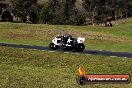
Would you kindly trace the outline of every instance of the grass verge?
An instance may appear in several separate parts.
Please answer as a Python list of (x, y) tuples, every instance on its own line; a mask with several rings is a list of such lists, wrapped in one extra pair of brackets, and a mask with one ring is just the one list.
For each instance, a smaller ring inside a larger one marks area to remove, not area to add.
[(0, 42), (7, 43), (25, 44), (34, 45), (48, 46), (48, 45), (54, 37), (58, 34), (63, 34), (68, 33), (72, 35), (74, 36), (72, 37), (77, 37), (82, 36), (86, 38), (86, 40), (85, 44), (87, 49), (99, 49), (104, 50), (119, 51), (128, 52), (132, 52), (132, 24), (132, 19), (130, 18), (131, 19), (124, 20), (118, 25), (115, 26), (111, 28), (107, 27), (103, 27), (95, 26), (96, 27), (90, 26), (79, 26), (61, 25), (57, 25), (39, 24), (26, 24), (18, 23), (20, 24), (12, 23), (4, 23), (0, 22)]
[(132, 59), (130, 58), (124, 58), (101, 56), (86, 55), (78, 54), (71, 53), (71, 54), (60, 52), (56, 52), (52, 53), (45, 51), (34, 50), (22, 49), (3, 47), (0, 47), (0, 87), (3, 88), (38, 88), (36, 87), (45, 88), (94, 88), (131, 88), (132, 84), (132, 83), (128, 84), (92, 84), (83, 86), (79, 86), (76, 82), (76, 77), (78, 73), (78, 66), (82, 64), (88, 74), (128, 74), (132, 75)]

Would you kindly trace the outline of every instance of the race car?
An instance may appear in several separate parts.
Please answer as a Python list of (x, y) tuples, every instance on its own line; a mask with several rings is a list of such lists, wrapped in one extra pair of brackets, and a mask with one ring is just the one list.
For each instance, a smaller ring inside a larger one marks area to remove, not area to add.
[(83, 44), (85, 40), (86, 39), (82, 37), (74, 38), (70, 35), (63, 35), (65, 36), (61, 35), (57, 35), (52, 41), (49, 45), (50, 48), (55, 50), (58, 49), (62, 48), (64, 50), (70, 50), (74, 51), (81, 52), (85, 49), (85, 45)]

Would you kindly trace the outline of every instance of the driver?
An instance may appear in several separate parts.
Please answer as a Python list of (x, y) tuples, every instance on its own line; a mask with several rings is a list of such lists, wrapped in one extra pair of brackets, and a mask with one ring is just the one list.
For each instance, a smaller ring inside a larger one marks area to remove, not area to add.
[(67, 45), (70, 46), (74, 45), (74, 39), (70, 34), (67, 42)]
[(55, 38), (57, 39), (57, 43), (60, 43), (62, 40), (63, 35), (57, 35)]
[(72, 37), (71, 35), (67, 34), (66, 33), (63, 37), (62, 42), (65, 44), (67, 44), (68, 39)]

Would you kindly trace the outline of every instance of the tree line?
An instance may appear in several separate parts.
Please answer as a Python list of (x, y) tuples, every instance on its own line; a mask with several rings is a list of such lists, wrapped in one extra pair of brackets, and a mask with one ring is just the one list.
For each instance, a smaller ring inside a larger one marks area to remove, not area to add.
[[(29, 20), (33, 23), (38, 23), (57, 24), (62, 24), (77, 25), (81, 25), (86, 23), (87, 21), (89, 24), (93, 24), (102, 23), (108, 21), (116, 20), (124, 18), (132, 17), (132, 1), (130, 0), (80, 0), (81, 3), (80, 2), (81, 7), (77, 8), (77, 6), (76, 4), (79, 0), (48, 0), (48, 2), (43, 4), (39, 4), (38, 5), (37, 0), (12, 0), (10, 6), (7, 6), (6, 4), (6, 8), (12, 13), (14, 17), (20, 18), (22, 22), (26, 22), (27, 21), (27, 17), (29, 17), (28, 21)], [(2, 15), (2, 9), (4, 5), (1, 2), (0, 4), (0, 12)]]

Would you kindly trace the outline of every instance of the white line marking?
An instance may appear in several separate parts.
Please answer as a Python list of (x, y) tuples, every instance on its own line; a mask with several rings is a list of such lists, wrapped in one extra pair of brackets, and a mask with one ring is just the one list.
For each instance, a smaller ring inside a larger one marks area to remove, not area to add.
[(36, 49), (31, 49), (34, 50), (38, 50)]
[(97, 50), (100, 51), (104, 51), (102, 50)]
[(92, 55), (90, 54), (84, 54), (87, 55)]
[(68, 52), (63, 52), (66, 53), (70, 53)]
[(47, 51), (50, 52), (57, 52), (55, 51)]
[(72, 53), (75, 54), (80, 54), (78, 53)]
[(45, 50), (40, 50), (43, 51), (47, 51)]
[(109, 57), (113, 57), (113, 58), (118, 56), (111, 56)]

